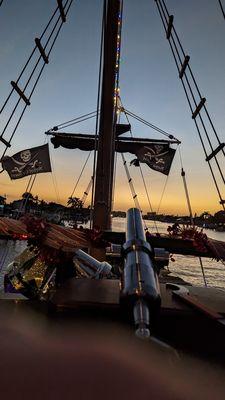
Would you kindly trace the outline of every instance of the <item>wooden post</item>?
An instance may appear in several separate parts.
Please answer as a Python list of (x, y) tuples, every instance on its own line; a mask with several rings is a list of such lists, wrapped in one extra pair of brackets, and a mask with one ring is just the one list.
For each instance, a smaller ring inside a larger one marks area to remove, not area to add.
[(101, 108), (99, 134), (98, 151), (96, 174), (96, 178), (94, 202), (93, 227), (97, 227), (101, 230), (106, 230), (111, 228), (111, 213), (112, 201), (113, 179), (115, 144), (115, 128), (116, 120), (114, 98), (114, 91), (116, 83), (117, 40), (118, 30), (118, 20), (120, 9), (120, 0), (108, 0), (107, 5), (107, 10), (106, 21), (104, 31), (104, 44), (103, 69), (101, 99)]

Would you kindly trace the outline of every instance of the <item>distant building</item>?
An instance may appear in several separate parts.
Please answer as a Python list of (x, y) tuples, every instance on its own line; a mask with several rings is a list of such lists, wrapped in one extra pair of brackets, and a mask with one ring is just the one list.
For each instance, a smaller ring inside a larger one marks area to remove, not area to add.
[(147, 219), (151, 219), (156, 217), (156, 212), (147, 212)]
[(112, 217), (114, 218), (115, 217), (126, 218), (126, 212), (122, 211), (112, 211)]
[(147, 216), (155, 216), (156, 214), (156, 212), (147, 212)]

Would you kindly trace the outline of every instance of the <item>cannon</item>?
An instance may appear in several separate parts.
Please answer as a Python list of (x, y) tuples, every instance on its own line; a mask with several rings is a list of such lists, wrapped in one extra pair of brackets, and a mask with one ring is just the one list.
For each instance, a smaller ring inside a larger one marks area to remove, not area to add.
[(75, 251), (75, 252), (73, 260), (76, 266), (77, 270), (81, 272), (85, 277), (99, 279), (100, 276), (109, 277), (107, 278), (111, 277), (111, 271), (112, 267), (108, 262), (104, 261), (105, 262), (100, 262), (85, 252), (79, 249)]
[(155, 314), (160, 308), (161, 301), (158, 277), (155, 264), (154, 263), (154, 253), (150, 245), (146, 240), (143, 225), (141, 213), (137, 208), (132, 208), (127, 211), (126, 243), (123, 245), (124, 259), (123, 295), (123, 296), (133, 308), (133, 315), (136, 328), (136, 335), (143, 338), (148, 338), (150, 335), (150, 325), (151, 315)]

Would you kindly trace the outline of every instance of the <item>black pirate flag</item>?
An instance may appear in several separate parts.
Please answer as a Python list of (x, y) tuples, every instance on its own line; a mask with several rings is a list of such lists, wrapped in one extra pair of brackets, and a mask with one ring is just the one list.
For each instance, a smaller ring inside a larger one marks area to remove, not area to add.
[(11, 179), (17, 179), (25, 177), (25, 176), (35, 174), (47, 172), (51, 172), (51, 165), (50, 161), (48, 144), (47, 144), (33, 148), (21, 151), (10, 157), (8, 155), (1, 160), (3, 169), (7, 171)]
[(138, 158), (131, 161), (131, 164), (138, 166), (140, 161), (141, 162), (146, 163), (149, 167), (153, 169), (166, 175), (168, 175), (170, 170), (171, 166), (175, 153), (176, 150), (169, 147), (169, 144), (150, 144), (152, 145), (142, 147), (136, 151), (136, 154)]

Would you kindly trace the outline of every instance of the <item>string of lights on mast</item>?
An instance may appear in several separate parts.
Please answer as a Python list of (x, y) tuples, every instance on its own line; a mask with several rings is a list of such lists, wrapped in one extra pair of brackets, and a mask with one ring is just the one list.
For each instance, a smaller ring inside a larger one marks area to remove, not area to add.
[[(120, 110), (119, 111), (118, 101), (120, 96), (119, 79), (119, 69), (121, 58), (120, 60), (121, 46), (121, 36), (122, 22), (121, 20), (122, 10), (119, 11), (121, 12), (118, 15), (118, 21), (117, 25), (118, 25), (117, 44), (116, 64), (115, 83), (116, 81), (114, 92), (114, 104), (116, 108), (116, 113), (119, 114)], [(121, 4), (121, 9), (122, 9), (122, 2)]]

